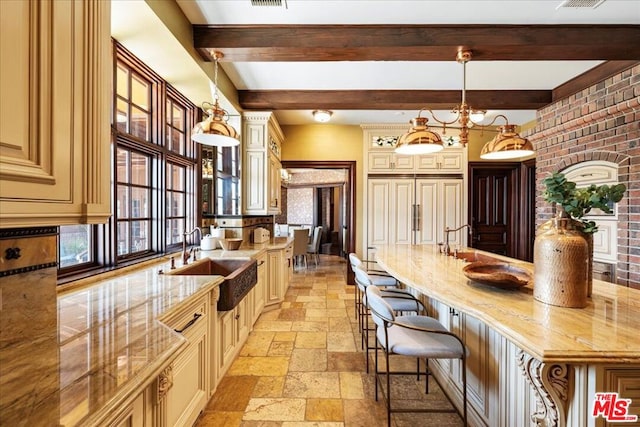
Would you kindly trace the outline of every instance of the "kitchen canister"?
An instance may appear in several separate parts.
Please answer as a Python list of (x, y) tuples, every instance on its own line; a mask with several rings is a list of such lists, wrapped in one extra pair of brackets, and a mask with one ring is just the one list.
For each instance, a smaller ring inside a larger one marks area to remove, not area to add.
[(216, 247), (218, 243), (218, 239), (208, 234), (202, 238), (200, 245), (201, 246), (201, 250), (205, 251), (212, 250), (216, 249)]

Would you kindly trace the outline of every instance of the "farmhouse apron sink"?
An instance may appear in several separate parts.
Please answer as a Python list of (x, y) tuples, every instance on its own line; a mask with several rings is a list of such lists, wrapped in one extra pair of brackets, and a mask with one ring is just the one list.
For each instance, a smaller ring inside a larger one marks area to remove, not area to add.
[(232, 310), (257, 283), (257, 264), (256, 260), (219, 259), (213, 259), (205, 258), (188, 265), (166, 273), (173, 275), (219, 275), (224, 276), (224, 280), (220, 287), (220, 297), (217, 304), (218, 311), (225, 311)]

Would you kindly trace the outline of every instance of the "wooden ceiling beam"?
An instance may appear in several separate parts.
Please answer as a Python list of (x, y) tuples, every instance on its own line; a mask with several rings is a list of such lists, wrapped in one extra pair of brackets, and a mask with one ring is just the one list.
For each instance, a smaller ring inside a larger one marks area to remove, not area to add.
[[(460, 104), (462, 91), (454, 90), (298, 90), (239, 90), (238, 94), (241, 107), (248, 110), (294, 110), (317, 109), (345, 110), (349, 109), (362, 110), (417, 110), (424, 107), (435, 109), (450, 109)], [(477, 109), (539, 109), (549, 104), (552, 100), (552, 90), (467, 90), (466, 95), (468, 104)]]
[(225, 62), (239, 62), (298, 61), (303, 62), (326, 61), (373, 61), (378, 60), (397, 61), (453, 61), (458, 48), (464, 47), (473, 50), (473, 60), (637, 60), (640, 56), (640, 25), (237, 25), (205, 26), (195, 25), (193, 29), (195, 46), (205, 60), (211, 60), (209, 49), (223, 51)]

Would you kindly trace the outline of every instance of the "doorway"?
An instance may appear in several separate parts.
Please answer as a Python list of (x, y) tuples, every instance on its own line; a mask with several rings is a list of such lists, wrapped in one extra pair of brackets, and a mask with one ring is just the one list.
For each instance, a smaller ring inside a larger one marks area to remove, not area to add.
[(535, 159), (522, 162), (469, 162), (469, 216), (473, 231), (471, 247), (527, 261), (532, 261), (535, 232)]
[[(315, 197), (318, 202), (314, 214), (314, 221), (318, 223), (326, 217), (328, 229), (335, 228), (337, 223), (343, 228), (338, 235), (340, 239), (341, 256), (345, 257), (350, 252), (355, 251), (355, 222), (356, 208), (355, 199), (356, 161), (325, 161), (289, 160), (281, 162), (283, 169), (318, 169), (322, 170), (341, 169), (346, 172), (345, 183), (337, 191), (335, 186), (319, 185), (315, 192)], [(335, 234), (331, 233), (329, 237), (329, 244)], [(340, 217), (344, 220), (336, 219), (336, 211)]]

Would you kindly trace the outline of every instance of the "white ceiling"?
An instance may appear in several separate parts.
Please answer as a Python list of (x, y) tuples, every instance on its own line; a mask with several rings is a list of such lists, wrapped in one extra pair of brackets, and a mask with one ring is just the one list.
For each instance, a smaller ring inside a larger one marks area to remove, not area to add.
[[(596, 8), (558, 8), (560, 0), (514, 1), (490, 1), (370, 0), (282, 0), (283, 6), (252, 6), (250, 0), (177, 0), (178, 4), (192, 24), (224, 25), (237, 24), (457, 24), (640, 24), (640, 0), (607, 0)], [(462, 86), (462, 66), (455, 61), (455, 52), (449, 62), (366, 61), (360, 62), (263, 62), (221, 63), (222, 67), (237, 89), (255, 90), (406, 89), (420, 89), (425, 90), (448, 89), (460, 90)], [(537, 89), (550, 90), (598, 65), (601, 61), (472, 61), (467, 64), (467, 89)], [(416, 111), (336, 110), (330, 123), (339, 124), (384, 123), (404, 123), (416, 115)], [(311, 111), (276, 111), (280, 124), (303, 124), (312, 122)], [(535, 118), (535, 111), (528, 110), (489, 111), (489, 117), (504, 113), (512, 123), (523, 124)], [(446, 110), (439, 114), (445, 119)]]

